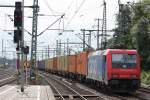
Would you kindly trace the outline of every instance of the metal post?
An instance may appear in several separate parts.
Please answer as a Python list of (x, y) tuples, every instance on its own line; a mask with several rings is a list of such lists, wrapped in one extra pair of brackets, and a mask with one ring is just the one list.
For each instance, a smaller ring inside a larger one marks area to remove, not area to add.
[(27, 71), (28, 67), (27, 69), (28, 64), (27, 66), (28, 61), (27, 58), (27, 54), (25, 55), (25, 59), (26, 63), (25, 61), (26, 65), (25, 68), (26, 72), (26, 76), (25, 74), (26, 80), (26, 86), (27, 84), (27, 75), (28, 69)]
[(91, 32), (93, 32), (89, 30), (89, 36), (88, 40), (88, 44), (91, 48)]
[(61, 56), (61, 39), (59, 42), (59, 56)]
[(58, 40), (56, 40), (56, 56), (58, 56)]
[(3, 45), (4, 43), (2, 38), (2, 55), (3, 63), (3, 67), (5, 67), (4, 56), (4, 52)]
[(83, 51), (85, 51), (85, 29), (83, 29)]
[(24, 74), (24, 68), (23, 70), (24, 64), (23, 65), (24, 61), (24, 56), (22, 48), (24, 47), (24, 0), (22, 0), (22, 6), (21, 4), (22, 12), (22, 17), (23, 15), (22, 19), (22, 23), (23, 21), (22, 26), (22, 30), (21, 28), (22, 32), (22, 41), (20, 41), (20, 45), (19, 48), (20, 46), (21, 56), (21, 64), (20, 62), (21, 66), (21, 92), (24, 92), (24, 77), (25, 79)]
[(69, 39), (67, 39), (67, 56), (69, 53)]
[(97, 49), (99, 49), (99, 26), (100, 28), (99, 23), (100, 19), (97, 19), (98, 22), (97, 27)]
[(43, 60), (43, 49), (42, 51), (42, 62)]
[(104, 45), (102, 49), (106, 49), (107, 43), (107, 30), (106, 32), (107, 28), (107, 24), (106, 11), (106, 1), (104, 0), (104, 4), (103, 13), (103, 21), (102, 30), (104, 37)]
[(65, 51), (66, 47), (65, 48), (66, 45), (64, 43), (64, 50), (63, 55), (65, 55)]
[(37, 25), (38, 21), (37, 23), (38, 17), (38, 0), (34, 0), (33, 3), (34, 8), (33, 9), (33, 14), (32, 29), (32, 36), (31, 51), (31, 68), (30, 75), (31, 73), (30, 77), (31, 76), (30, 78), (32, 79), (31, 77), (33, 77), (33, 78), (37, 80), (36, 73), (35, 69), (36, 70), (37, 70), (36, 67), (36, 54), (37, 50), (36, 52), (37, 48)]
[(20, 73), (19, 69), (20, 63), (20, 51), (18, 49), (17, 53), (17, 57), (16, 66), (18, 76), (17, 83), (18, 85), (19, 83), (19, 79)]
[(49, 49), (49, 44), (48, 47), (48, 58), (50, 58), (49, 51), (50, 47)]

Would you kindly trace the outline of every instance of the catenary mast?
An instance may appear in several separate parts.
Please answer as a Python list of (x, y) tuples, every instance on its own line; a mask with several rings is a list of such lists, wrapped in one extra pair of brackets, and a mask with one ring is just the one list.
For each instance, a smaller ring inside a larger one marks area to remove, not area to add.
[(36, 55), (37, 49), (36, 51), (37, 47), (37, 30), (38, 16), (38, 0), (34, 0), (33, 3), (33, 14), (32, 29), (32, 35), (31, 50), (31, 74), (30, 72), (31, 75), (30, 76), (34, 75), (32, 76), (36, 77), (35, 74), (36, 76), (35, 72), (36, 68)]

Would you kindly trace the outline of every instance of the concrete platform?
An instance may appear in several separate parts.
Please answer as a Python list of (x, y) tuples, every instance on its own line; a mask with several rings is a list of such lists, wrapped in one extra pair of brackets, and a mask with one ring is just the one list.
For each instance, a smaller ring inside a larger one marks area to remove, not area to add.
[(20, 92), (20, 86), (14, 85), (6, 85), (2, 87), (0, 87), (0, 100), (55, 100), (54, 95), (52, 92), (51, 88), (49, 86), (33, 85), (25, 86), (25, 90), (22, 94), (22, 92)]

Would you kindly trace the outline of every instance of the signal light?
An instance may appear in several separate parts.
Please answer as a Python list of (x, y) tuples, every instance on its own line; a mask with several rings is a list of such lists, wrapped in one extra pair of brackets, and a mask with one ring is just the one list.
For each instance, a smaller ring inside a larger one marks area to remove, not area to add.
[(14, 43), (19, 43), (19, 39), (21, 42), (22, 38), (22, 30), (18, 29), (19, 30), (14, 30)]
[(14, 26), (17, 27), (22, 27), (22, 13), (21, 6), (21, 2), (16, 2), (15, 5), (14, 18)]
[(23, 50), (25, 54), (29, 54), (29, 46), (24, 47), (24, 50)]
[(19, 46), (17, 46), (16, 49), (16, 51), (19, 51)]
[(15, 9), (21, 9), (21, 2), (15, 2)]

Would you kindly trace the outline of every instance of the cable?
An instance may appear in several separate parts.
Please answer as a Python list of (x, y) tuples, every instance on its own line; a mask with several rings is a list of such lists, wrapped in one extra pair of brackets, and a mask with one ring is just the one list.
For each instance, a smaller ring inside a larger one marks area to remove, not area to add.
[(50, 5), (47, 0), (44, 0), (45, 5), (48, 7), (52, 14), (54, 14), (54, 12), (57, 13), (61, 14), (59, 13), (61, 12), (57, 12), (53, 10), (50, 6)]
[(24, 28), (24, 32), (25, 30), (28, 34), (32, 36), (32, 34)]
[(40, 36), (41, 35), (52, 26), (62, 18), (66, 15), (64, 13), (60, 18), (55, 21), (44, 30), (39, 34), (36, 36)]
[[(67, 8), (68, 11), (72, 6), (74, 0), (72, 0), (68, 7)], [(65, 12), (67, 12), (66, 9)]]
[(60, 24), (61, 26), (61, 19), (60, 19), (58, 27), (59, 31), (58, 29), (59, 33), (61, 32), (60, 28), (61, 30)]
[(66, 25), (65, 29), (68, 25), (69, 25), (75, 16), (79, 11), (85, 2), (85, 0), (83, 0), (79, 7), (75, 12), (71, 18)]
[[(6, 14), (10, 19), (12, 22), (14, 21), (12, 17), (11, 19), (11, 15), (7, 14)], [(24, 32), (25, 30), (28, 34), (32, 36), (32, 34), (24, 28)]]

